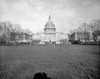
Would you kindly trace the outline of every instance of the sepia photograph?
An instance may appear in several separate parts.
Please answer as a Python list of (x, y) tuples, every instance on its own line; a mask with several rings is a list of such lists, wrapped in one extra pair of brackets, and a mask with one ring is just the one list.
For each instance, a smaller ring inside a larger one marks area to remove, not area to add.
[(100, 0), (0, 0), (0, 79), (100, 79)]

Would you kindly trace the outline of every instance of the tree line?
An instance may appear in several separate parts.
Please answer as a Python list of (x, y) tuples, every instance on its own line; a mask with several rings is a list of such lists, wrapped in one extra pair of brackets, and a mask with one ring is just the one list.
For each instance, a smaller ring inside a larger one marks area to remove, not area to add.
[(90, 33), (91, 34), (93, 39), (95, 43), (97, 42), (97, 38), (100, 34), (100, 19), (95, 19), (97, 20), (92, 20), (88, 23), (85, 22), (80, 25), (75, 29), (73, 30), (71, 30), (71, 34), (77, 32), (86, 33)]
[(17, 34), (24, 33), (32, 34), (32, 32), (28, 29), (23, 29), (20, 24), (13, 24), (9, 21), (5, 21), (1, 22), (0, 20), (0, 44), (2, 42), (3, 43), (12, 42), (16, 41), (16, 38), (15, 38)]

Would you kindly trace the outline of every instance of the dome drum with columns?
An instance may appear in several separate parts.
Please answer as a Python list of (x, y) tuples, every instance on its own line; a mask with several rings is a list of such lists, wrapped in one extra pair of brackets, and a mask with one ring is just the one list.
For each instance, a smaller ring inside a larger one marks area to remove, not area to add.
[(63, 33), (57, 32), (56, 31), (55, 25), (54, 24), (51, 19), (51, 16), (49, 16), (49, 19), (46, 24), (44, 30), (44, 32), (38, 33), (33, 35), (33, 40), (40, 40), (40, 43), (44, 44), (47, 43), (51, 43), (49, 44), (54, 43), (60, 43), (60, 40), (66, 39), (67, 40), (68, 39), (68, 35)]

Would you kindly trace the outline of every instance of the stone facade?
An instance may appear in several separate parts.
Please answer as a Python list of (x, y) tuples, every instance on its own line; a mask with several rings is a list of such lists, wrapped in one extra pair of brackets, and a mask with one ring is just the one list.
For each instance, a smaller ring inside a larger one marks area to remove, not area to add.
[(93, 35), (92, 37), (91, 33), (87, 32), (88, 33), (77, 32), (73, 32), (75, 33), (70, 34), (68, 38), (69, 38), (70, 41), (75, 41), (88, 42), (93, 42)]
[(31, 35), (30, 35), (26, 33), (20, 33), (15, 35), (17, 36), (14, 38), (16, 38), (16, 42), (20, 43), (21, 42), (25, 42), (26, 43), (31, 42)]

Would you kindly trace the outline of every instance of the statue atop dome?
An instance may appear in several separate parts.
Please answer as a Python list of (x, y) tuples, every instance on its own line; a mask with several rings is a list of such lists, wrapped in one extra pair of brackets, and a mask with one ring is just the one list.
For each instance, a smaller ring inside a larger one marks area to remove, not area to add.
[(51, 20), (51, 15), (49, 15), (49, 20)]

